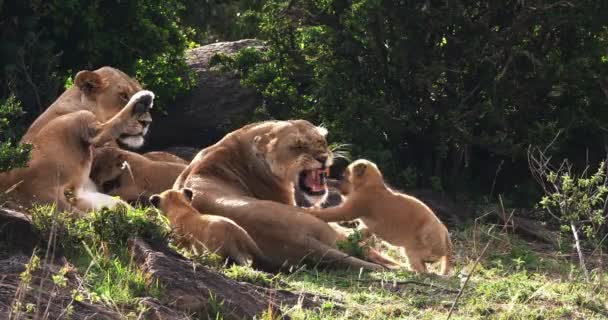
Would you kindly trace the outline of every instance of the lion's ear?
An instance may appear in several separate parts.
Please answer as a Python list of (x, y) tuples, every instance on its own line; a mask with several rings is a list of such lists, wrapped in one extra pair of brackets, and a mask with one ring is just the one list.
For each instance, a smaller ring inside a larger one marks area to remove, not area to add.
[(355, 165), (353, 169), (353, 172), (356, 177), (361, 177), (364, 175), (367, 168), (367, 164), (363, 163), (358, 163), (360, 164)]
[(266, 149), (266, 145), (268, 144), (269, 140), (267, 136), (266, 135), (262, 136), (258, 135), (253, 138), (253, 143), (254, 149), (258, 152), (264, 152)]
[(100, 75), (92, 71), (83, 70), (83, 71), (78, 72), (75, 78), (74, 82), (77, 87), (83, 92), (87, 95), (91, 94), (100, 89), (104, 86), (104, 82)]
[(159, 195), (157, 194), (153, 195), (149, 198), (149, 202), (155, 207), (158, 208), (160, 208), (160, 203), (161, 199)]
[(191, 189), (187, 188), (183, 188), (182, 191), (182, 193), (184, 196), (188, 201), (188, 202), (192, 202), (193, 196), (193, 191)]

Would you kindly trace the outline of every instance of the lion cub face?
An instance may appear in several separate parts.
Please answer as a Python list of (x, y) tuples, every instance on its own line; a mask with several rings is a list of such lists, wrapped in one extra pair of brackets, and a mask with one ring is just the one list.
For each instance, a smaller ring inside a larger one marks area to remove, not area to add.
[(374, 186), (384, 185), (382, 174), (376, 165), (371, 161), (363, 159), (359, 159), (350, 164), (344, 172), (344, 176), (338, 187), (340, 193), (346, 196), (358, 190)]
[(102, 192), (108, 194), (113, 190), (119, 188), (121, 185), (121, 177), (127, 168), (125, 164), (126, 156), (118, 148), (112, 147), (102, 147), (94, 150), (94, 155), (90, 177), (93, 182), (99, 187), (100, 187)]
[(156, 194), (151, 196), (149, 200), (152, 205), (160, 210), (164, 215), (168, 215), (175, 206), (188, 206), (192, 202), (193, 196), (193, 191), (188, 188), (184, 188), (180, 190), (170, 189), (165, 191), (160, 194)]
[(284, 181), (293, 182), (311, 202), (317, 202), (319, 198), (324, 198), (327, 193), (326, 179), (329, 167), (332, 163), (333, 157), (326, 140), (327, 130), (316, 126), (305, 120), (296, 120), (276, 123), (269, 132), (263, 135), (259, 135), (254, 138), (254, 150), (264, 158), (272, 173)]
[[(109, 67), (103, 67), (94, 71), (79, 71), (74, 80), (74, 84), (83, 92), (89, 104), (94, 105), (88, 108), (95, 113), (97, 119), (101, 122), (106, 122), (124, 108), (127, 103), (134, 94), (142, 90), (142, 86), (136, 81), (117, 69)], [(117, 141), (121, 146), (135, 149), (142, 146), (150, 124), (152, 120), (150, 113), (146, 111), (138, 117), (131, 120), (126, 129), (122, 134)]]

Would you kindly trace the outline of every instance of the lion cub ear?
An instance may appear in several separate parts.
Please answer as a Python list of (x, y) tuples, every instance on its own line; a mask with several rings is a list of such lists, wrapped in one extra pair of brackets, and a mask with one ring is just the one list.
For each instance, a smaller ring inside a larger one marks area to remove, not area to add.
[(160, 208), (160, 204), (161, 198), (158, 194), (153, 194), (149, 199), (149, 201), (154, 207), (159, 208)]
[(193, 191), (191, 189), (187, 188), (183, 188), (182, 191), (182, 193), (184, 196), (188, 201), (188, 202), (192, 202), (193, 196)]
[(104, 87), (104, 82), (100, 75), (92, 71), (83, 70), (83, 71), (78, 72), (74, 80), (74, 84), (84, 93), (88, 95), (97, 91)]
[(367, 168), (367, 164), (363, 163), (358, 163), (360, 164), (355, 165), (353, 169), (353, 172), (356, 177), (361, 177), (364, 175)]

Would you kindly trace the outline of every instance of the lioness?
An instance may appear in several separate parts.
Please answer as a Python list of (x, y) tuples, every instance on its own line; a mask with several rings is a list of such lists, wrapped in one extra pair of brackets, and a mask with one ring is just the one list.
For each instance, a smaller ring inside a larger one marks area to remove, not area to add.
[(264, 261), (264, 257), (260, 249), (246, 231), (233, 221), (225, 217), (202, 214), (191, 206), (193, 191), (185, 188), (181, 190), (168, 190), (150, 197), (149, 202), (167, 216), (178, 239), (178, 246), (194, 248), (195, 252), (202, 253), (205, 249), (218, 254), (224, 258), (229, 258), (241, 265), (248, 265), (255, 261), (259, 263)]
[[(94, 114), (97, 120), (102, 123), (107, 122), (121, 110), (135, 93), (141, 91), (142, 87), (136, 80), (132, 79), (120, 70), (106, 66), (93, 71), (84, 70), (77, 73), (74, 79), (74, 86), (68, 89), (35, 120), (22, 138), (20, 142), (31, 142), (46, 125), (56, 118), (77, 111), (88, 111)], [(136, 149), (143, 145), (145, 136), (152, 120), (150, 113), (147, 111), (139, 115), (138, 119), (129, 123), (115, 140), (120, 146)], [(54, 144), (62, 143), (59, 141), (50, 141)]]
[(324, 209), (314, 208), (309, 209), (312, 214), (328, 222), (335, 221), (359, 219), (367, 226), (361, 231), (366, 235), (373, 233), (392, 244), (399, 246), (404, 250), (411, 268), (419, 272), (427, 272), (425, 262), (434, 262), (441, 259), (441, 274), (447, 274), (451, 268), (452, 246), (447, 228), (432, 211), (429, 207), (419, 200), (411, 196), (393, 191), (385, 185), (381, 172), (373, 162), (361, 159), (350, 164), (345, 172), (343, 180), (339, 188), (346, 199), (341, 205)]
[(173, 189), (190, 188), (194, 190), (193, 205), (198, 211), (226, 217), (236, 222), (248, 232), (275, 267), (296, 265), (304, 260), (371, 270), (384, 270), (382, 266), (349, 256), (336, 249), (336, 241), (345, 238), (327, 224), (294, 205), (294, 184), (301, 184), (314, 193), (326, 192), (325, 176), (327, 167), (332, 163), (332, 156), (325, 138), (327, 131), (304, 120), (287, 121), (270, 121), (248, 125), (227, 135), (217, 143), (200, 152), (176, 181)]
[(155, 161), (159, 161), (177, 163), (185, 165), (189, 165), (189, 162), (185, 160), (180, 157), (167, 152), (159, 151), (150, 151), (152, 152), (148, 152), (141, 154), (145, 157), (151, 160)]
[(147, 114), (153, 103), (154, 96), (153, 92), (142, 90), (132, 96), (124, 108), (109, 120), (103, 123), (97, 120), (96, 116), (90, 111), (78, 111), (57, 117), (48, 122), (38, 133), (29, 140), (33, 145), (31, 159), (26, 168), (21, 168), (0, 174), (0, 190), (13, 189), (7, 194), (10, 198), (27, 207), (34, 203), (47, 204), (56, 202), (58, 210), (71, 210), (78, 214), (82, 214), (91, 209), (98, 209), (104, 206), (112, 207), (121, 202), (107, 195), (99, 193), (89, 178), (93, 154), (93, 147), (97, 147), (120, 137), (132, 127), (134, 123), (138, 123), (143, 115)]
[(142, 199), (147, 201), (150, 196), (171, 188), (179, 174), (186, 168), (185, 164), (172, 162), (158, 161), (151, 160), (144, 156), (136, 153), (114, 147), (97, 148), (94, 152), (94, 158), (91, 170), (90, 178), (103, 193), (113, 196), (118, 196), (125, 201), (132, 202)]

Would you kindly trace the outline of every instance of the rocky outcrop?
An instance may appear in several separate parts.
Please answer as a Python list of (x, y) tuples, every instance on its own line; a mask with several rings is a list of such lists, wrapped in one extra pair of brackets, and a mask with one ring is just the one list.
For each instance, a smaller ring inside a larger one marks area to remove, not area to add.
[(40, 242), (40, 237), (35, 231), (31, 221), (30, 217), (22, 213), (4, 208), (0, 208), (0, 255), (7, 255), (13, 253), (19, 253), (30, 254), (33, 250)]
[(254, 90), (242, 87), (238, 76), (234, 73), (228, 72), (220, 72), (211, 68), (209, 64), (212, 57), (217, 54), (231, 55), (246, 47), (263, 48), (263, 41), (249, 39), (230, 42), (220, 42), (189, 50), (187, 54), (187, 64), (196, 71), (198, 78), (198, 85), (185, 96), (178, 99), (172, 106), (167, 106), (168, 115), (156, 114), (152, 125), (147, 150), (161, 150), (169, 147), (182, 146), (201, 148), (216, 142), (225, 134), (243, 124), (249, 120), (255, 108), (262, 104), (262, 98)]
[[(206, 267), (194, 263), (174, 254), (161, 246), (154, 246), (139, 238), (132, 238), (129, 244), (134, 261), (139, 264), (142, 271), (150, 276), (150, 281), (157, 281), (163, 289), (163, 297), (160, 302), (164, 305), (183, 312), (194, 312), (200, 315), (208, 315), (213, 318), (217, 312), (216, 308), (221, 304), (221, 314), (224, 319), (251, 319), (271, 310), (274, 315), (280, 314), (280, 307), (301, 304), (303, 308), (315, 307), (320, 305), (319, 298), (314, 295), (260, 287), (249, 283), (235, 281)], [(288, 319), (287, 315), (281, 318)]]

